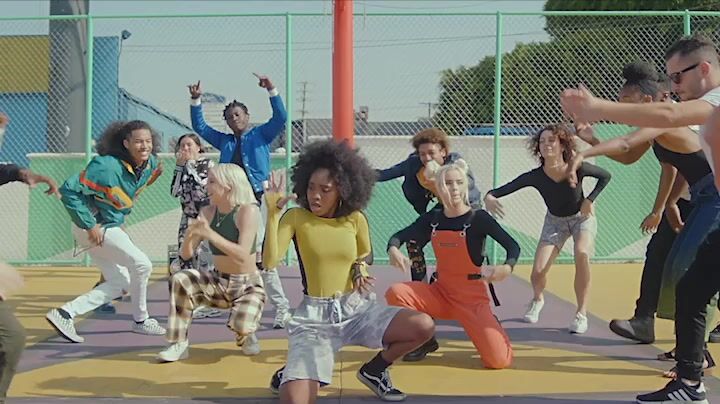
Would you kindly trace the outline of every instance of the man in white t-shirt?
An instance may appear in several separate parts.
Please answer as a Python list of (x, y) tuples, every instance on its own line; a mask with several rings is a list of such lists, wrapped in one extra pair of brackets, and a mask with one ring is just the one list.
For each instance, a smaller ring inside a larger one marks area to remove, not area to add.
[[(696, 125), (701, 125), (701, 132), (707, 132), (701, 138), (701, 144), (714, 174), (720, 174), (716, 166), (720, 161), (712, 153), (720, 154), (720, 124), (713, 124), (708, 131), (704, 127), (716, 108), (720, 103), (720, 63), (714, 43), (704, 38), (695, 36), (682, 38), (670, 47), (665, 56), (667, 73), (672, 82), (672, 90), (685, 102), (677, 103), (647, 103), (641, 104), (619, 103), (596, 98), (584, 87), (565, 90), (560, 97), (564, 111), (579, 122), (591, 122), (606, 120), (642, 127), (669, 128)], [(702, 382), (703, 353), (706, 304), (720, 287), (720, 268), (715, 268), (720, 257), (720, 231), (715, 230), (703, 241), (691, 266), (679, 282), (676, 291), (676, 357), (678, 364), (677, 379), (672, 381), (659, 391), (637, 396), (637, 403), (683, 402), (708, 403), (705, 388)]]

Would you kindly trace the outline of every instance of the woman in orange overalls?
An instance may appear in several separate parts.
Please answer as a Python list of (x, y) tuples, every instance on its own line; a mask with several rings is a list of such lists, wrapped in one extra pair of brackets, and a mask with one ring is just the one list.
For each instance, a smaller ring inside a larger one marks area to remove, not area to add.
[[(488, 283), (504, 280), (512, 271), (520, 252), (519, 244), (484, 210), (472, 210), (468, 203), (466, 174), (467, 166), (462, 159), (444, 166), (436, 173), (435, 181), (444, 208), (426, 213), (409, 226), (393, 235), (388, 244), (388, 251), (391, 264), (408, 271), (410, 265), (409, 259), (400, 252), (399, 247), (408, 240), (431, 241), (437, 260), (437, 281), (430, 285), (419, 282), (406, 282), (393, 285), (386, 291), (386, 299), (389, 304), (413, 309), (427, 314), (436, 319), (456, 320), (460, 322), (474, 344), (487, 368), (499, 369), (508, 367), (512, 361), (512, 348), (508, 337), (492, 311)], [(505, 264), (493, 266), (484, 265), (484, 245), (487, 235), (497, 241), (506, 251)], [(436, 338), (432, 338), (422, 346), (404, 357), (405, 361), (418, 361), (439, 348)]]

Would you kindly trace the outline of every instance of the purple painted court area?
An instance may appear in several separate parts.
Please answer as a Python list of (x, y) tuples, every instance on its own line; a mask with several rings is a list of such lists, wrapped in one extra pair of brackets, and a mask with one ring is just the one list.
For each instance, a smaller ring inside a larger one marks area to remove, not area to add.
[[(660, 370), (668, 369), (668, 362), (660, 362), (654, 359), (660, 351), (655, 346), (634, 344), (614, 335), (609, 330), (605, 321), (591, 315), (588, 333), (581, 336), (569, 334), (566, 330), (569, 320), (574, 314), (574, 305), (548, 293), (541, 324), (526, 324), (520, 319), (530, 294), (530, 287), (523, 279), (513, 277), (495, 286), (502, 304), (495, 312), (514, 343), (588, 353), (642, 364)], [(28, 348), (21, 363), (20, 372), (68, 361), (104, 356), (136, 349), (159, 348), (165, 346), (162, 338), (132, 334), (132, 338), (126, 338), (131, 317), (128, 304), (123, 302), (116, 305), (119, 314), (110, 316), (96, 315), (80, 323), (77, 330), (86, 338), (85, 344), (69, 344), (57, 337), (42, 341)], [(633, 403), (635, 394), (648, 391), (624, 393), (603, 394), (479, 397), (429, 397), (411, 396), (407, 402), (430, 403), (489, 403), (508, 402), (521, 404), (560, 403)], [(61, 398), (10, 398), (7, 403), (44, 404), (77, 403), (81, 404), (123, 402), (142, 404), (172, 403), (177, 404), (236, 403), (268, 403), (276, 400), (239, 397), (235, 399), (207, 398), (181, 399)], [(190, 331), (193, 343), (221, 342), (229, 339), (223, 317), (195, 321)], [(162, 324), (166, 321), (168, 291), (166, 282), (157, 282), (151, 285), (149, 292), (150, 310)], [(377, 278), (375, 290), (381, 295), (390, 284), (405, 280), (406, 276), (392, 267), (378, 266), (372, 271)], [(300, 279), (296, 269), (280, 270), (284, 286), (292, 305), (296, 306), (302, 297)], [(444, 339), (467, 340), (464, 332), (455, 322), (438, 322), (438, 338)], [(273, 307), (268, 307), (262, 319), (262, 330), (257, 333), (260, 339), (286, 337), (286, 330), (271, 330)], [(340, 402), (349, 404), (379, 402), (367, 397), (360, 398), (344, 396), (318, 400), (323, 403)], [(708, 398), (710, 402), (720, 402), (720, 380), (708, 376), (706, 386), (714, 394)], [(589, 378), (596, 374), (621, 374), (623, 370), (603, 369), (583, 369)], [(659, 389), (666, 380), (659, 377), (659, 372), (640, 370), (633, 370), (635, 376), (640, 372), (647, 372), (647, 377), (657, 378)], [(550, 366), (563, 367), (562, 363)], [(614, 388), (608, 385), (608, 392)], [(513, 390), (508, 386), (508, 394)]]

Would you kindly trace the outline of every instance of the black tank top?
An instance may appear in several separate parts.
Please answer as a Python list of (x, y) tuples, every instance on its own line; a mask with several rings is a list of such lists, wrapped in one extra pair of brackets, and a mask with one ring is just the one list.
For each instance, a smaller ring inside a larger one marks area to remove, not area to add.
[(667, 149), (660, 145), (658, 142), (654, 141), (652, 145), (654, 153), (659, 161), (665, 163), (669, 164), (676, 168), (680, 174), (684, 177), (690, 186), (691, 186), (712, 171), (702, 150), (692, 153), (687, 154), (675, 152)]

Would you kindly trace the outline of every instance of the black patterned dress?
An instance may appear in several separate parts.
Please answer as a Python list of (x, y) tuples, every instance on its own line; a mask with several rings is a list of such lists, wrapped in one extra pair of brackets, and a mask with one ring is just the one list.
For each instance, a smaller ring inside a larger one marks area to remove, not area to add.
[[(201, 157), (197, 160), (188, 160), (184, 166), (176, 166), (171, 184), (171, 195), (181, 200), (182, 213), (178, 233), (178, 249), (182, 245), (189, 220), (197, 218), (202, 208), (209, 204), (207, 192), (207, 181), (209, 169), (214, 166), (214, 162), (207, 158)], [(179, 257), (171, 266), (171, 272), (175, 272), (180, 269), (186, 269), (193, 268), (201, 270), (208, 270), (212, 269), (211, 256), (207, 242), (203, 241), (199, 246), (192, 260), (186, 261)]]

